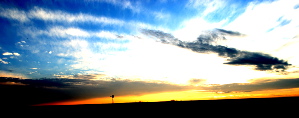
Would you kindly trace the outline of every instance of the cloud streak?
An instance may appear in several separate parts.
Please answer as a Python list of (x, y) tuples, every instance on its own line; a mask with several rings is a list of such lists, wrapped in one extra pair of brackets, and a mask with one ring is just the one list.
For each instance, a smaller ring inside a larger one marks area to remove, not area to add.
[(189, 89), (189, 87), (162, 83), (138, 81), (125, 80), (114, 78), (107, 79), (101, 80), (90, 80), (94, 78), (93, 74), (92, 76), (85, 75), (83, 76), (76, 76), (77, 79), (49, 79), (24, 79), (14, 78), (0, 77), (0, 88), (3, 90), (10, 90), (1, 92), (1, 96), (0, 100), (1, 104), (18, 105), (29, 105), (65, 100), (74, 100), (91, 98), (98, 97), (106, 97), (113, 94), (120, 96), (127, 95), (141, 95), (151, 93), (171, 91), (179, 91)]
[(210, 87), (205, 88), (207, 89), (217, 91), (229, 92), (234, 91), (245, 92), (258, 91), (265, 90), (282, 89), (298, 88), (299, 86), (299, 78), (294, 79), (259, 79), (255, 80), (250, 83), (235, 83), (222, 85), (218, 85)]
[(113, 25), (123, 25), (125, 22), (121, 20), (110, 18), (102, 16), (95, 16), (87, 14), (80, 13), (78, 14), (71, 14), (63, 11), (57, 10), (50, 10), (38, 7), (35, 7), (33, 8), (27, 12), (23, 11), (24, 10), (19, 10), (15, 8), (1, 8), (0, 11), (0, 16), (10, 19), (17, 20), (20, 22), (28, 22), (33, 19), (37, 19), (45, 21), (60, 22), (74, 23), (75, 22), (87, 22)]
[(226, 40), (226, 36), (242, 36), (244, 35), (238, 32), (221, 29), (216, 29), (210, 32), (205, 33), (200, 35), (197, 39), (197, 40), (192, 42), (188, 42), (182, 41), (176, 38), (172, 35), (171, 34), (162, 32), (163, 31), (153, 30), (144, 29), (140, 31), (147, 36), (151, 37), (155, 39), (159, 39), (157, 40), (162, 43), (174, 45), (183, 48), (189, 49), (195, 52), (202, 53), (216, 53), (221, 57), (228, 58), (227, 62), (223, 64), (236, 65), (252, 65), (256, 67), (255, 69), (258, 70), (262, 71), (269, 70), (280, 71), (284, 71), (290, 65), (287, 61), (281, 60), (276, 57), (273, 57), (270, 55), (258, 52), (241, 51), (241, 50), (220, 45), (217, 45), (217, 41)]
[(28, 22), (29, 20), (29, 18), (27, 16), (25, 11), (21, 11), (15, 8), (8, 9), (0, 8), (0, 16), (15, 20), (16, 20), (20, 22)]

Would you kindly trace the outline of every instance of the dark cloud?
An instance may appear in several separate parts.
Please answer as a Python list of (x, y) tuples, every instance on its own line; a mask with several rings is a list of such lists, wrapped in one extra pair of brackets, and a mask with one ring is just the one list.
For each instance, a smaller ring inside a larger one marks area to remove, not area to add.
[(170, 34), (169, 33), (165, 33), (161, 31), (143, 29), (141, 32), (146, 35), (154, 38), (163, 43), (168, 44), (174, 45), (179, 47), (189, 49), (195, 52), (202, 53), (216, 53), (221, 57), (228, 58), (228, 62), (224, 64), (237, 65), (252, 65), (256, 67), (257, 68), (254, 69), (263, 71), (266, 70), (284, 71), (290, 64), (287, 62), (283, 60), (278, 59), (277, 57), (273, 57), (270, 55), (258, 52), (255, 52), (243, 51), (225, 46), (220, 45), (216, 45), (213, 43), (217, 43), (218, 40), (226, 40), (225, 36), (228, 35), (235, 36), (239, 36), (244, 35), (238, 32), (221, 29), (216, 29), (205, 33), (200, 35), (197, 39), (196, 41), (190, 42), (181, 41)]
[(146, 35), (153, 38), (158, 38), (160, 42), (170, 44), (178, 44), (182, 42), (183, 41), (181, 41), (176, 38), (171, 34), (162, 32), (163, 31), (155, 30), (145, 29), (141, 29), (141, 32)]
[(110, 81), (98, 80), (76, 79), (52, 79), (48, 78), (40, 79), (24, 79), (14, 78), (0, 77), (0, 88), (1, 92), (0, 103), (2, 105), (30, 105), (50, 102), (66, 100), (71, 100), (84, 99), (98, 97), (106, 97), (112, 94), (119, 96), (126, 95), (139, 95), (158, 92), (175, 91), (190, 89), (189, 87), (162, 83), (150, 83), (142, 81), (134, 81), (114, 79)]
[(224, 33), (230, 35), (237, 36), (241, 36), (244, 35), (238, 32), (228, 30), (220, 29), (214, 29), (217, 30), (219, 32)]
[(299, 78), (295, 78), (297, 79), (266, 79), (254, 81), (251, 83), (234, 83), (230, 84), (218, 85), (211, 87), (207, 87), (203, 89), (209, 90), (220, 91), (228, 92), (231, 91), (248, 92), (253, 91), (268, 90), (279, 89), (283, 89), (298, 88), (299, 86)]
[(233, 58), (229, 60), (230, 61), (224, 64), (239, 65), (256, 65), (256, 69), (259, 70), (283, 70), (287, 69), (287, 68), (290, 64), (289, 65), (286, 61), (278, 59), (278, 58), (270, 56), (271, 55), (261, 53), (253, 52), (246, 52), (242, 51), (240, 54), (240, 56), (233, 57)]
[(189, 82), (191, 84), (200, 84), (206, 82), (206, 79), (198, 79), (192, 78), (194, 79), (190, 79)]

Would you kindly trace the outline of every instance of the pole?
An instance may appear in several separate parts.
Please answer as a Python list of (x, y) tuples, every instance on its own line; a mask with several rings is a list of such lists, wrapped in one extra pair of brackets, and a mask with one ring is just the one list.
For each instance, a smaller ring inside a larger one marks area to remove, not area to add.
[(109, 96), (112, 97), (112, 105), (114, 102), (114, 98), (113, 100), (114, 96), (114, 95)]

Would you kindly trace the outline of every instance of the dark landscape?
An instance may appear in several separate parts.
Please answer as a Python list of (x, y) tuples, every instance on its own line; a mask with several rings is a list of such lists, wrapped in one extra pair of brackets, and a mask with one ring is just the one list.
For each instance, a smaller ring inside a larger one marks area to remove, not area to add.
[[(133, 110), (142, 111), (146, 109), (150, 109), (154, 111), (159, 110), (167, 109), (178, 110), (183, 110), (192, 109), (195, 107), (199, 109), (204, 109), (206, 110), (212, 108), (219, 108), (230, 107), (234, 109), (243, 108), (248, 108), (252, 107), (260, 109), (263, 108), (273, 108), (277, 109), (292, 108), (292, 106), (296, 106), (299, 105), (299, 96), (295, 97), (288, 97), (266, 98), (260, 98), (238, 99), (233, 99), (211, 100), (207, 100), (185, 101), (173, 101), (151, 102), (147, 102), (125, 103), (103, 104), (93, 104), (71, 105), (60, 105), (38, 106), (14, 106), (16, 107), (7, 106), (6, 110), (21, 109), (31, 112), (46, 113), (74, 113), (77, 111), (82, 113), (86, 112), (90, 112), (95, 113), (99, 111), (128, 111)], [(154, 107), (156, 109), (151, 109)], [(218, 109), (213, 109), (216, 110)]]

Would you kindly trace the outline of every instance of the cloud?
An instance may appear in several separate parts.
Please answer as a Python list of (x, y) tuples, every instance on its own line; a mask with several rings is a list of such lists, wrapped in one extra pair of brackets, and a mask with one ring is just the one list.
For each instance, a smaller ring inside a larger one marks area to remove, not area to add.
[(0, 70), (0, 77), (9, 77), (20, 78), (24, 78), (22, 79), (27, 78), (28, 78), (28, 77), (22, 74), (18, 73), (14, 73), (15, 70), (9, 69), (8, 69), (4, 71)]
[(29, 17), (28, 19), (26, 12), (25, 14), (25, 11), (21, 11), (15, 8), (8, 9), (2, 8), (2, 6), (0, 6), (1, 7), (0, 9), (0, 16), (5, 17), (9, 19), (18, 20), (16, 21), (23, 22), (27, 22), (29, 21)]
[(86, 14), (78, 13), (80, 14), (72, 14), (65, 12), (57, 10), (54, 11), (45, 9), (44, 8), (34, 7), (33, 9), (29, 11), (28, 16), (31, 18), (40, 19), (46, 21), (56, 21), (72, 23), (73, 22), (90, 22), (95, 23), (110, 24), (121, 25), (125, 22), (120, 20), (101, 16), (94, 16)]
[(229, 92), (232, 91), (246, 92), (255, 91), (268, 90), (279, 89), (283, 89), (298, 88), (299, 86), (299, 78), (294, 78), (296, 79), (255, 79), (253, 80), (249, 83), (236, 83), (221, 85), (216, 85), (209, 88), (209, 87), (206, 88), (207, 90), (210, 89), (210, 90), (223, 91)]
[(10, 62), (5, 61), (0, 58), (0, 62), (4, 64), (8, 64)]
[(115, 39), (120, 38), (122, 37), (115, 34), (117, 33), (113, 33), (108, 31), (101, 31), (95, 34), (97, 37), (109, 39)]
[(38, 7), (35, 7), (33, 8), (27, 12), (23, 11), (24, 10), (19, 10), (15, 8), (1, 8), (0, 11), (0, 16), (10, 19), (17, 20), (21, 22), (28, 22), (33, 19), (39, 19), (45, 21), (72, 23), (77, 22), (87, 22), (104, 24), (115, 25), (123, 25), (125, 22), (121, 20), (110, 18), (102, 16), (95, 16), (87, 14), (80, 13), (76, 14), (73, 14), (58, 10), (50, 10)]
[(17, 56), (21, 56), (20, 55), (19, 53), (13, 53), (13, 55)]
[(200, 10), (203, 8), (205, 8), (204, 11), (201, 11), (203, 15), (204, 16), (205, 16), (217, 10), (218, 9), (219, 9), (226, 6), (226, 2), (221, 0), (189, 0), (186, 5), (186, 7)]
[(167, 20), (172, 16), (168, 13), (166, 13), (162, 11), (158, 12), (152, 12), (153, 15), (156, 19), (161, 20)]
[(284, 70), (288, 68), (287, 67), (291, 64), (288, 64), (288, 62), (283, 60), (279, 60), (278, 58), (270, 56), (271, 55), (261, 53), (251, 52), (242, 51), (237, 55), (241, 55), (239, 56), (234, 57), (228, 61), (231, 61), (224, 64), (241, 65), (256, 65), (256, 69), (259, 70), (269, 70), (278, 69), (278, 70), (275, 71), (279, 71), (279, 69)]
[[(132, 36), (131, 36), (127, 34), (116, 33), (116, 32), (104, 30), (93, 31), (89, 31), (78, 27), (67, 27), (57, 26), (53, 26), (46, 29), (39, 29), (31, 27), (24, 29), (24, 33), (30, 35), (34, 38), (41, 36), (47, 36), (55, 38), (66, 38), (70, 39), (79, 38), (86, 38), (97, 37), (107, 39), (132, 39)], [(21, 46), (25, 46), (24, 43), (20, 42), (16, 43)]]
[(63, 31), (63, 30), (59, 32), (64, 33), (68, 35), (75, 36), (77, 36), (88, 37), (89, 35), (89, 33), (85, 31), (79, 30), (81, 29), (73, 28), (69, 28), (67, 29)]
[[(183, 41), (195, 41), (198, 36), (207, 30), (209, 30), (213, 29), (217, 27), (222, 27), (222, 25), (226, 22), (225, 20), (218, 22), (214, 22), (212, 23), (208, 21), (201, 17), (193, 17), (195, 18), (188, 19), (184, 21), (180, 24), (180, 28), (177, 30), (173, 32), (173, 35)], [(164, 30), (163, 30), (161, 31), (166, 31)], [(148, 29), (150, 29), (149, 27)]]
[(192, 78), (194, 79), (190, 79), (189, 82), (191, 85), (197, 84), (201, 84), (207, 81), (204, 79), (198, 79)]
[(238, 32), (232, 31), (221, 29), (214, 29), (216, 30), (221, 33), (222, 33), (234, 36), (240, 36), (245, 35)]
[[(232, 22), (226, 26), (224, 28), (231, 29), (245, 33), (249, 35), (256, 35), (260, 36), (266, 34), (270, 31), (272, 36), (275, 37), (283, 38), (287, 37), (292, 36), (297, 33), (298, 27), (295, 26), (297, 26), (299, 17), (294, 14), (298, 14), (298, 9), (294, 9), (294, 6), (299, 3), (297, 2), (299, 1), (291, 0), (293, 1), (275, 0), (277, 1), (255, 2), (251, 2), (246, 8), (244, 13), (243, 13)], [(256, 26), (260, 26), (257, 29)], [(283, 32), (287, 30), (289, 32)]]
[(6, 53), (1, 54), (6, 56), (9, 55), (13, 55), (13, 53), (8, 52), (4, 52)]
[(224, 46), (220, 45), (217, 45), (217, 41), (226, 40), (225, 36), (229, 35), (230, 36), (239, 36), (244, 35), (238, 32), (221, 29), (216, 29), (208, 32), (199, 36), (196, 41), (190, 42), (185, 42), (180, 40), (176, 38), (172, 35), (171, 34), (162, 32), (163, 31), (151, 30), (144, 29), (140, 31), (146, 35), (153, 38), (157, 39), (158, 41), (162, 43), (174, 45), (183, 48), (190, 49), (193, 51), (200, 53), (216, 53), (221, 57), (228, 58), (228, 62), (223, 64), (238, 65), (252, 65), (256, 66), (255, 70), (273, 70), (277, 71), (280, 70), (284, 71), (290, 64), (283, 60), (281, 60), (275, 57), (270, 56), (270, 55), (257, 52), (242, 51), (237, 49)]
[[(0, 84), (0, 88), (8, 91), (2, 91), (0, 100), (1, 104), (17, 105), (30, 105), (48, 102), (51, 102), (65, 100), (73, 100), (108, 96), (112, 94), (119, 96), (128, 95), (141, 95), (150, 93), (170, 91), (177, 91), (184, 90), (188, 89), (188, 87), (169, 84), (163, 83), (159, 83), (139, 81), (123, 80), (114, 79), (108, 80), (99, 80), (77, 79), (24, 79), (12, 78), (0, 77), (0, 83), (14, 82), (19, 84), (14, 84), (8, 85)], [(86, 74), (84, 78), (88, 77)], [(82, 78), (81, 76), (77, 78)]]
[[(5, 56), (10, 56), (10, 58), (13, 58), (21, 56), (19, 53), (14, 52), (14, 53), (9, 52), (5, 52), (1, 54)], [(1, 62), (5, 64), (7, 64), (9, 63), (1, 59)], [(8, 58), (4, 58), (2, 59), (6, 59)]]
[(102, 2), (114, 5), (120, 7), (124, 9), (128, 9), (136, 13), (139, 13), (141, 10), (140, 6), (138, 2), (134, 2), (126, 0), (86, 0), (86, 2)]

